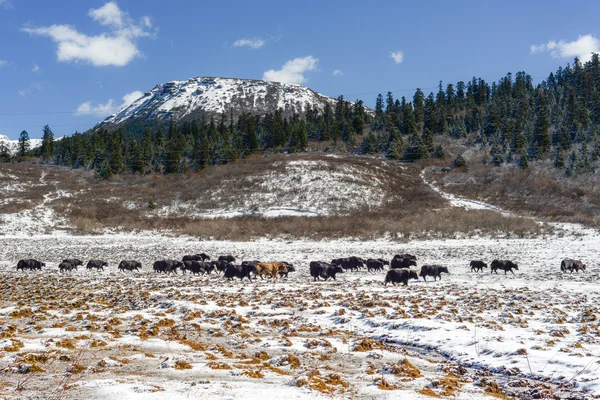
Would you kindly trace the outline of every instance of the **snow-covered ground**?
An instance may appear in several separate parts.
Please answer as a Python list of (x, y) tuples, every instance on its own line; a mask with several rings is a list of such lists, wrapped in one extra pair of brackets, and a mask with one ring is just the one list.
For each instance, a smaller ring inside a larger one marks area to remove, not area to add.
[(484, 210), (495, 211), (502, 214), (506, 216), (513, 215), (513, 213), (499, 208), (490, 204), (483, 202), (475, 200), (462, 198), (447, 192), (442, 191), (439, 187), (430, 182), (426, 177), (427, 169), (423, 169), (420, 175), (425, 184), (426, 184), (432, 189), (439, 194), (450, 203), (451, 206), (456, 207), (460, 207), (471, 210)]
[[(400, 385), (415, 398), (420, 398), (417, 389), (440, 389), (431, 383), (443, 378), (442, 362), (432, 369), (430, 361), (444, 359), (467, 368), (459, 398), (482, 395), (484, 389), (474, 384), (487, 374), (508, 392), (528, 389), (547, 381), (556, 392), (558, 384), (567, 384), (568, 391), (600, 393), (600, 350), (598, 265), (594, 262), (600, 238), (596, 231), (567, 228), (550, 237), (534, 239), (468, 239), (417, 241), (403, 244), (386, 241), (312, 241), (200, 242), (194, 239), (156, 234), (85, 236), (0, 236), (0, 284), (3, 288), (0, 304), (3, 329), (15, 323), (19, 328), (16, 335), (28, 351), (4, 352), (0, 364), (4, 369), (19, 364), (18, 354), (36, 351), (62, 353), (67, 350), (48, 343), (76, 337), (77, 350), (93, 339), (106, 342), (105, 357), (121, 352), (129, 361), (124, 366), (94, 371), (98, 359), (87, 354), (82, 375), (63, 374), (69, 363), (59, 363), (61, 369), (41, 367), (53, 372), (43, 379), (59, 380), (68, 375), (73, 393), (95, 398), (119, 394), (149, 398), (181, 398), (203, 394), (236, 398), (248, 397), (246, 390), (296, 397), (320, 393), (294, 385), (321, 364), (318, 357), (311, 360), (312, 340), (325, 340), (336, 348), (341, 366), (334, 369), (351, 388), (334, 392), (341, 396), (386, 398), (391, 395), (372, 382), (386, 362), (393, 364), (407, 355), (424, 376)], [(299, 268), (286, 282), (229, 283), (221, 277), (157, 276), (150, 272), (152, 261), (203, 251), (212, 255), (233, 254), (239, 259), (288, 260)], [(371, 273), (364, 271), (341, 274), (336, 282), (313, 282), (308, 272), (308, 262), (352, 255), (389, 258), (400, 251), (416, 254), (420, 264), (444, 264), (451, 272), (438, 282), (412, 281), (407, 288), (382, 286), (385, 272)], [(254, 354), (262, 349), (268, 353), (270, 364), (290, 353), (300, 356), (305, 369), (284, 370), (290, 375), (270, 372), (260, 363), (252, 370), (261, 370), (264, 378), (247, 378), (242, 353)], [(104, 273), (79, 272), (59, 277), (56, 264), (64, 257), (105, 258), (111, 265)], [(190, 336), (214, 346), (217, 342), (237, 354), (234, 358), (217, 355), (218, 362), (225, 362), (232, 370), (211, 370), (214, 351), (193, 351), (188, 347), (180, 347), (181, 335), (190, 329), (199, 331)], [(469, 272), (469, 259), (511, 258), (520, 266), (514, 275)], [(173, 320), (179, 336), (165, 328), (155, 341), (139, 339), (141, 329), (167, 317)], [(31, 257), (47, 262), (47, 273), (14, 273), (16, 260)], [(562, 274), (559, 269), (560, 260), (568, 255), (586, 260), (589, 270), (579, 274)], [(365, 337), (379, 340), (397, 351), (352, 352), (352, 346)], [(131, 275), (115, 271), (120, 259), (138, 259), (145, 264), (142, 272)], [(160, 367), (162, 358), (188, 361), (193, 368), (182, 372)], [(12, 311), (31, 307), (35, 312), (20, 319), (11, 317)], [(110, 317), (123, 321), (119, 328), (101, 328)], [(314, 344), (318, 355), (332, 354), (328, 344)], [(376, 376), (366, 374), (369, 359), (375, 364)], [(13, 383), (20, 374), (7, 374), (4, 379)], [(245, 329), (238, 331), (228, 324), (238, 325), (241, 317)], [(402, 383), (392, 375), (384, 375), (388, 382)], [(197, 318), (186, 321), (192, 311), (200, 312)], [(148, 358), (143, 354), (156, 352), (160, 359)], [(55, 295), (50, 303), (43, 300), (50, 292)], [(148, 322), (143, 326), (136, 315), (141, 315)], [(151, 395), (154, 385), (161, 389)], [(48, 331), (53, 325), (62, 329)], [(255, 334), (261, 342), (253, 342)]]
[[(4, 226), (25, 227), (0, 231), (0, 397), (25, 398), (103, 399), (109, 397), (156, 399), (219, 398), (386, 398), (419, 399), (434, 395), (462, 399), (483, 399), (503, 394), (520, 398), (592, 398), (600, 396), (600, 324), (598, 320), (600, 297), (598, 254), (600, 233), (574, 224), (556, 224), (553, 234), (534, 238), (478, 238), (422, 240), (403, 243), (387, 240), (260, 240), (245, 242), (207, 241), (161, 232), (73, 236), (56, 229), (57, 215), (44, 215), (46, 200), (28, 217), (24, 214), (3, 215)], [(253, 283), (227, 282), (222, 276), (154, 275), (151, 262), (201, 252), (212, 255), (231, 254), (242, 260), (284, 260), (295, 264), (297, 271), (275, 283), (259, 279)], [(412, 280), (407, 287), (382, 286), (385, 273), (364, 271), (341, 273), (336, 281), (314, 282), (309, 274), (308, 262), (353, 255), (378, 258), (406, 252), (417, 255), (419, 264), (442, 264), (451, 271), (439, 281)], [(520, 268), (512, 275), (470, 272), (469, 260), (491, 260), (497, 258), (514, 260)], [(61, 259), (106, 259), (110, 266), (103, 272), (80, 271), (61, 275), (56, 268)], [(560, 261), (566, 257), (583, 259), (588, 271), (577, 274), (560, 273)], [(23, 258), (38, 258), (48, 266), (41, 272), (15, 272), (16, 261)], [(116, 271), (121, 259), (135, 259), (143, 262), (143, 271), (131, 274)], [(485, 204), (452, 197), (451, 206), (494, 209)], [(289, 186), (294, 183), (282, 174), (267, 178)], [(292, 169), (301, 165), (299, 183), (308, 178), (306, 164), (291, 164)], [(49, 196), (69, 196), (58, 191)]]
[[(207, 199), (203, 197), (196, 201), (186, 202), (175, 201), (170, 205), (157, 208), (155, 212), (156, 216), (166, 216), (173, 215), (194, 218), (230, 218), (248, 215), (261, 216), (269, 218), (283, 216), (324, 216), (336, 214), (346, 214), (361, 209), (376, 209), (383, 204), (389, 191), (385, 171), (378, 171), (371, 166), (337, 163), (335, 159), (330, 160), (296, 160), (276, 161), (273, 165), (273, 169), (247, 177), (244, 183), (246, 187), (242, 193), (233, 199), (227, 197), (228, 206), (216, 209), (206, 209), (204, 205)], [(215, 188), (208, 194), (212, 203), (223, 204), (223, 195), (231, 195), (231, 188), (239, 185), (238, 179), (223, 179), (219, 187)], [(148, 204), (134, 204), (127, 202), (126, 207), (132, 208), (136, 207), (145, 208)]]

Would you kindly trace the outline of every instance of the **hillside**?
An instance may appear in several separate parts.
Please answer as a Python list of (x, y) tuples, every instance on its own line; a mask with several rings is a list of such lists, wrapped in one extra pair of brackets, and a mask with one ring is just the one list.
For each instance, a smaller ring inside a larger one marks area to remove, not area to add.
[(333, 107), (335, 100), (300, 85), (256, 80), (212, 77), (197, 77), (182, 81), (173, 81), (158, 85), (128, 106), (100, 122), (94, 129), (100, 128), (113, 129), (125, 123), (168, 120), (172, 117), (178, 121), (182, 121), (213, 117), (217, 118), (224, 114), (235, 119), (243, 113), (249, 113), (255, 115), (264, 115), (282, 109), (284, 117), (290, 117), (295, 114), (303, 115), (309, 107), (318, 112), (323, 112), (327, 104)]
[(471, 210), (449, 207), (450, 203), (422, 180), (420, 165), (402, 164), (369, 157), (312, 154), (253, 156), (225, 165), (208, 167), (198, 174), (179, 174), (119, 175), (107, 180), (98, 180), (93, 173), (56, 167), (26, 164), (5, 164), (0, 177), (0, 186), (4, 189), (0, 194), (0, 234), (32, 234), (57, 231), (70, 231), (76, 233), (98, 233), (119, 230), (130, 231), (157, 229), (205, 238), (244, 239), (283, 235), (314, 238), (355, 237), (367, 238), (389, 236), (401, 238), (463, 234), (476, 232), (494, 235), (516, 234), (526, 235), (539, 233), (541, 226), (531, 221), (517, 217), (506, 217), (490, 210)]

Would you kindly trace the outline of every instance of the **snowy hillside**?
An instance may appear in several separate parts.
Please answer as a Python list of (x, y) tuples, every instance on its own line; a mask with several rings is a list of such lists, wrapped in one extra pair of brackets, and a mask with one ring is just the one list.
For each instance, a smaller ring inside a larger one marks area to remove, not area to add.
[(173, 81), (158, 85), (128, 106), (99, 123), (97, 127), (118, 125), (126, 121), (134, 119), (163, 119), (173, 115), (177, 120), (198, 118), (203, 115), (217, 115), (233, 113), (234, 118), (243, 112), (249, 112), (255, 114), (263, 114), (273, 112), (280, 108), (284, 110), (284, 115), (303, 114), (309, 106), (322, 112), (328, 102), (333, 105), (335, 99), (320, 94), (310, 89), (296, 84), (292, 84), (255, 80), (209, 77), (197, 77), (182, 81)]
[[(0, 133), (0, 144), (3, 144), (7, 146), (11, 154), (15, 154), (17, 150), (18, 142), (18, 140), (12, 140), (7, 137), (8, 136), (2, 135)], [(42, 139), (30, 139), (30, 148), (32, 149), (41, 146)]]

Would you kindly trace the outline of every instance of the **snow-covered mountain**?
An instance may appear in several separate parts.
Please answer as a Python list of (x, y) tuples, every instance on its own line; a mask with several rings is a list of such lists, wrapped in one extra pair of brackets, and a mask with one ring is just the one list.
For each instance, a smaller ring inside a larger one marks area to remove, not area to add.
[[(18, 140), (12, 140), (7, 137), (7, 136), (0, 134), (0, 145), (5, 145), (8, 149), (11, 154), (15, 154), (17, 152), (18, 144)], [(32, 149), (41, 146), (42, 140), (43, 139), (30, 139), (30, 148)]]
[(273, 112), (280, 108), (284, 110), (284, 115), (289, 116), (295, 113), (303, 114), (309, 105), (314, 109), (323, 111), (327, 103), (334, 105), (335, 99), (323, 95), (300, 85), (256, 80), (210, 77), (197, 77), (182, 81), (173, 81), (158, 85), (128, 106), (102, 121), (94, 128), (105, 127), (113, 127), (134, 120), (164, 120), (173, 116), (177, 120), (196, 119), (205, 116), (215, 116), (233, 113), (234, 118), (245, 112), (260, 115)]

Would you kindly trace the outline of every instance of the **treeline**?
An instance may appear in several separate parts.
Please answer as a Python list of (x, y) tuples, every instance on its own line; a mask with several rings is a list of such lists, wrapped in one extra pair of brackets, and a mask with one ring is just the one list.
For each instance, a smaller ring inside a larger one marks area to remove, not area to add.
[[(573, 64), (560, 69), (535, 86), (532, 77), (524, 72), (508, 74), (497, 82), (489, 84), (481, 78), (444, 86), (440, 82), (438, 91), (427, 96), (418, 88), (410, 101), (405, 98), (395, 99), (391, 92), (377, 97), (374, 112), (366, 109), (361, 101), (351, 103), (340, 97), (321, 112), (309, 106), (303, 116), (284, 117), (282, 110), (262, 116), (243, 114), (236, 120), (228, 115), (178, 123), (172, 119), (166, 129), (154, 128), (108, 131), (103, 128), (90, 133), (76, 133), (59, 141), (45, 140), (52, 135), (49, 126), (44, 128), (44, 145), (33, 153), (57, 164), (94, 170), (102, 177), (125, 172), (141, 173), (152, 172), (173, 173), (191, 170), (199, 171), (209, 165), (223, 164), (262, 150), (298, 152), (307, 149), (309, 141), (328, 141), (345, 143), (357, 152), (368, 154), (382, 154), (393, 159), (409, 161), (445, 156), (442, 137), (459, 139), (468, 145), (482, 147), (486, 154), (483, 161), (499, 166), (506, 163), (517, 163), (525, 169), (531, 161), (553, 159), (553, 165), (569, 174), (593, 171), (600, 156), (600, 59), (596, 53), (585, 65), (576, 58)], [(19, 153), (30, 154), (26, 144), (19, 144)], [(464, 159), (459, 155), (455, 161), (457, 165), (464, 165)], [(141, 135), (131, 133), (143, 131)]]
[[(489, 161), (498, 166), (508, 162), (515, 162), (525, 169), (530, 161), (552, 158), (554, 167), (565, 169), (567, 174), (592, 171), (600, 155), (600, 62), (598, 54), (593, 54), (591, 60), (583, 65), (577, 58), (572, 65), (561, 68), (535, 87), (531, 76), (520, 71), (513, 77), (511, 73), (490, 85), (481, 78), (444, 87), (440, 81), (438, 93), (430, 93), (426, 98), (421, 90), (417, 89), (411, 102), (403, 98), (394, 100), (392, 93), (388, 93), (386, 99), (381, 95), (377, 96), (375, 112), (370, 131), (361, 144), (365, 153), (384, 153), (390, 157), (411, 160), (442, 156), (444, 150), (439, 146), (434, 146), (436, 136), (445, 136), (464, 140), (469, 145), (482, 145), (489, 155)], [(459, 156), (457, 163), (465, 163)]]
[(261, 150), (272, 149), (278, 151), (300, 152), (306, 149), (309, 141), (341, 141), (356, 146), (358, 136), (362, 136), (371, 119), (361, 101), (351, 103), (340, 97), (334, 105), (327, 104), (322, 113), (308, 106), (304, 116), (295, 115), (290, 118), (284, 118), (282, 109), (262, 117), (244, 113), (237, 120), (223, 115), (217, 121), (213, 118), (200, 120), (186, 121), (178, 124), (173, 119), (164, 133), (161, 129), (145, 129), (141, 137), (136, 137), (123, 130), (109, 131), (102, 129), (89, 133), (76, 133), (57, 142), (52, 158), (56, 164), (79, 168), (94, 169), (103, 179), (122, 172), (143, 173), (152, 171), (167, 173), (174, 173), (189, 170), (199, 171), (207, 166), (227, 163)]

